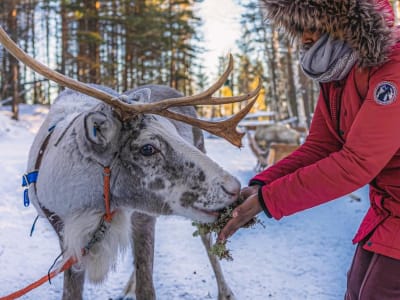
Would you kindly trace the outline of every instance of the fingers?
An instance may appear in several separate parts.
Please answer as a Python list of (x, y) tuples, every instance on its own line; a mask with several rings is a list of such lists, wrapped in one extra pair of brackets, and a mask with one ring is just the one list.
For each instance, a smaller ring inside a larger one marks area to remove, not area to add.
[(258, 189), (261, 187), (258, 185), (254, 185), (252, 186), (246, 187), (241, 190), (240, 194), (242, 199), (244, 200), (251, 196), (251, 195), (256, 194), (258, 193)]
[(226, 225), (219, 234), (218, 239), (220, 241), (224, 241), (232, 235), (241, 227), (250, 221), (255, 216), (262, 211), (262, 209), (259, 203), (257, 194), (254, 194), (248, 198), (243, 204), (239, 206), (234, 210), (232, 214), (232, 218)]

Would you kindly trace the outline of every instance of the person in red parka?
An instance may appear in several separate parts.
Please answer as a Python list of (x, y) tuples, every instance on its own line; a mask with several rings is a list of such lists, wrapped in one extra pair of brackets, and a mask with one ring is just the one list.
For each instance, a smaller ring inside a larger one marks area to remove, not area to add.
[(305, 75), (320, 83), (320, 93), (308, 137), (300, 148), (284, 159), (255, 176), (241, 192), (246, 201), (233, 211), (233, 217), (219, 235), (219, 240), (224, 240), (262, 210), (269, 216), (278, 220), (284, 217), (340, 197), (368, 184), (370, 188), (370, 207), (352, 242), (358, 244), (347, 279), (346, 300), (367, 299), (400, 299), (400, 72), (400, 47), (398, 30), (394, 25), (394, 14), (389, 1), (385, 0), (259, 0), (267, 18), (280, 27), (292, 37), (300, 41), (303, 49), (300, 63)]

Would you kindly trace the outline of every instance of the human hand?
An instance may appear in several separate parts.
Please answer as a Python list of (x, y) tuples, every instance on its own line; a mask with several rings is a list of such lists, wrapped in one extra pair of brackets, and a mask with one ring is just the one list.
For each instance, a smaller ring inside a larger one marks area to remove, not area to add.
[(250, 197), (250, 196), (254, 194), (258, 194), (258, 191), (260, 187), (260, 185), (251, 185), (253, 186), (244, 187), (240, 192), (240, 198), (245, 200)]
[(218, 241), (222, 242), (235, 233), (238, 229), (244, 225), (262, 211), (262, 208), (259, 202), (258, 197), (258, 192), (259, 186), (253, 186), (242, 189), (241, 196), (246, 199), (243, 203), (234, 209), (232, 213), (232, 218), (225, 226), (221, 231), (218, 236)]

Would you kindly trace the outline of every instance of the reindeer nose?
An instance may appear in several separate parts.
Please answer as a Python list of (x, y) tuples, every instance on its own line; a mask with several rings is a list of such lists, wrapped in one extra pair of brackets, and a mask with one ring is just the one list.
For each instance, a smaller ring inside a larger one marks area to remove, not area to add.
[(231, 197), (233, 197), (238, 198), (239, 194), (239, 192), (235, 192), (227, 190), (223, 185), (222, 187), (221, 187), (223, 191)]
[(230, 175), (225, 175), (223, 178), (223, 183), (221, 187), (223, 191), (227, 194), (232, 197), (238, 198), (239, 197), (240, 189), (240, 182), (234, 177)]

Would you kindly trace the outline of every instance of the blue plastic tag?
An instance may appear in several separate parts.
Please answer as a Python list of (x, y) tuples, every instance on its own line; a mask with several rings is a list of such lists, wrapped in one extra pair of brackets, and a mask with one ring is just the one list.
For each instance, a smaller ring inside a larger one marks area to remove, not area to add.
[(24, 192), (24, 206), (27, 207), (30, 205), (30, 202), (28, 194), (28, 189), (25, 189)]

